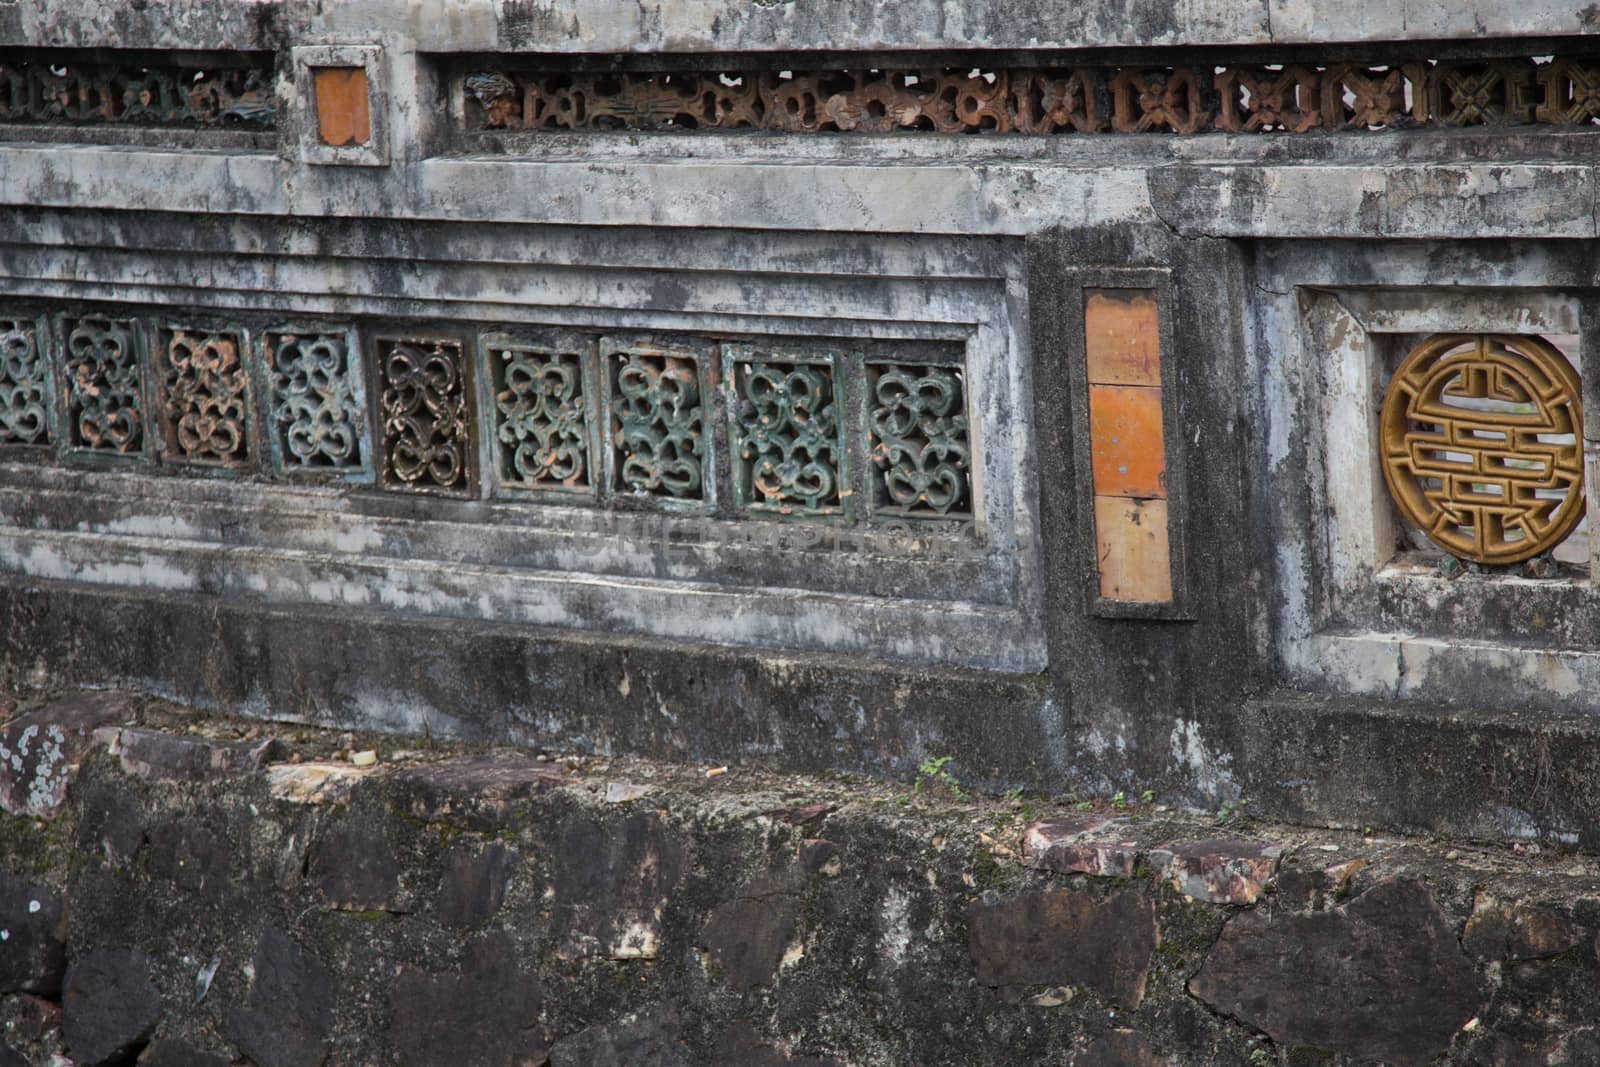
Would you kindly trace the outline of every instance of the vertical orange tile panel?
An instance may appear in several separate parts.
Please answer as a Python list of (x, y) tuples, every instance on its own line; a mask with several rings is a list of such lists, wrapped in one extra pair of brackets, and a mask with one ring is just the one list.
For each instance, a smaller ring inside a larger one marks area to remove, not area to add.
[(363, 67), (326, 67), (313, 70), (313, 86), (320, 139), (328, 146), (366, 145), (370, 138), (370, 120), (367, 75)]
[(1164, 498), (1166, 494), (1161, 389), (1139, 387), (1091, 385), (1089, 399), (1090, 432), (1094, 492), (1098, 495), (1150, 498)]
[(1137, 289), (1085, 289), (1085, 344), (1089, 383), (1160, 387), (1160, 344), (1158, 308), (1153, 291)]
[(1165, 500), (1134, 500), (1118, 497), (1096, 496), (1095, 501), (1095, 523), (1101, 597), (1111, 600), (1141, 602), (1167, 602), (1173, 600), (1167, 506)]

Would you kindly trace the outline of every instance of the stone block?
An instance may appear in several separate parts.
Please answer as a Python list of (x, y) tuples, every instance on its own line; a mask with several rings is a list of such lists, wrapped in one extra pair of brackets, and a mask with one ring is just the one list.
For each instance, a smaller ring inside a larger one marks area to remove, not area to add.
[(796, 934), (801, 899), (782, 876), (762, 875), (737, 898), (721, 905), (712, 912), (702, 933), (702, 940), (721, 981), (730, 989), (742, 993), (771, 982)]
[(1275, 873), (1284, 850), (1280, 845), (1236, 839), (1215, 839), (1179, 844), (1150, 851), (1149, 856), (1151, 867), (1167, 879), (1178, 892), (1193, 899), (1213, 903), (1240, 905), (1253, 905)]
[(719, 1045), (714, 1063), (741, 1067), (841, 1067), (840, 1061), (827, 1057), (796, 1055), (780, 1047), (777, 1043), (764, 1039), (749, 1021), (740, 1020), (734, 1023)]
[(331, 979), (322, 964), (298, 945), (289, 935), (276, 927), (264, 926), (250, 961), (250, 984), (245, 1003), (227, 1012), (227, 1034), (258, 1067), (320, 1067), (328, 1055), (328, 1037), (333, 1028), (335, 1000)]
[(1477, 959), (1505, 962), (1513, 962), (1558, 956), (1579, 945), (1584, 939), (1583, 933), (1571, 917), (1555, 909), (1520, 903), (1502, 903), (1480, 893), (1464, 929), (1462, 943), (1466, 952)]
[(531, 799), (570, 783), (563, 773), (534, 760), (531, 755), (502, 754), (494, 756), (460, 759), (402, 769), (395, 773), (389, 786), (392, 802), (418, 819), (433, 821), (445, 820), (478, 832), (496, 832), (505, 828), (518, 812), (527, 811)]
[(977, 902), (968, 908), (971, 948), (976, 964), (976, 975), (980, 984), (1017, 992), (1032, 986), (1075, 986), (1089, 989), (1127, 1008), (1136, 1008), (1144, 996), (1146, 976), (1159, 938), (1153, 907), (1146, 897), (1130, 890), (1104, 898), (1072, 890), (1054, 889), (998, 900)]
[(1212, 1007), (1266, 1032), (1283, 1047), (1306, 1045), (1405, 1067), (1421, 1067), (1446, 1049), (1457, 1031), (1476, 1015), (1485, 998), (1479, 978), (1430, 892), (1418, 878), (1400, 877), (1378, 883), (1343, 906), (1327, 911), (1266, 913), (1260, 909), (1242, 912), (1229, 920), (1198, 974), (1189, 983), (1190, 992)]
[(331, 828), (316, 848), (312, 873), (318, 891), (328, 907), (355, 911), (399, 910), (400, 874), (399, 864), (382, 825), (362, 819), (353, 818)]
[(1129, 1030), (1113, 1030), (1096, 1038), (1073, 1056), (1072, 1067), (1167, 1067), (1172, 1062), (1170, 1058), (1159, 1055), (1148, 1040)]
[(148, 781), (193, 784), (246, 775), (262, 768), (277, 743), (272, 741), (246, 742), (225, 741), (175, 735), (155, 730), (127, 727), (114, 732), (107, 750), (119, 759), (123, 771)]
[(125, 717), (133, 712), (137, 700), (130, 694), (110, 690), (106, 692), (81, 692), (22, 713), (0, 729), (0, 809), (9, 814), (51, 818), (64, 802), (68, 783), (88, 748), (95, 728)]
[(1123, 820), (1090, 815), (1047, 820), (1035, 823), (1027, 828), (1022, 838), (1022, 856), (1025, 865), (1067, 873), (1085, 873), (1099, 876), (1132, 878), (1136, 870), (1139, 851), (1136, 843), (1116, 840), (1095, 840), (1096, 836), (1113, 836), (1126, 829), (1127, 823)]
[(150, 1043), (141, 1054), (137, 1062), (138, 1067), (229, 1067), (230, 1060), (222, 1055), (200, 1051), (182, 1040), (160, 1039)]
[(1173, 596), (1167, 502), (1159, 499), (1142, 500), (1096, 496), (1094, 502), (1101, 596), (1109, 600), (1158, 603), (1170, 601)]
[(515, 867), (518, 854), (500, 843), (494, 842), (483, 845), (459, 844), (452, 848), (445, 861), (445, 870), (434, 914), (442, 924), (458, 928), (473, 926), (485, 921), (497, 913), (503, 904)]
[(298, 764), (279, 764), (268, 767), (267, 773), (269, 789), (275, 798), (295, 803), (319, 805), (348, 803), (354, 787), (369, 775), (377, 772), (371, 768), (359, 768), (349, 764), (333, 762), (309, 762)]
[(552, 928), (560, 958), (607, 956), (614, 959), (653, 959), (658, 953), (664, 907), (685, 873), (686, 861), (683, 845), (654, 814), (635, 813), (615, 826), (585, 819), (569, 821), (554, 844), (554, 854), (561, 857), (554, 870)]
[(232, 850), (225, 838), (190, 819), (174, 820), (157, 822), (150, 830), (149, 870), (154, 877), (166, 880), (185, 892), (193, 894), (214, 907), (225, 907), (235, 896), (230, 873)]
[(94, 1067), (115, 1062), (150, 1037), (163, 1015), (160, 995), (151, 978), (149, 959), (141, 952), (125, 948), (105, 947), (90, 949), (70, 965), (63, 988), (63, 1036), (74, 1061), (82, 1067)]
[(555, 1043), (550, 1049), (550, 1067), (691, 1067), (692, 1060), (683, 1039), (677, 1011), (669, 1006), (630, 1015), (607, 1025), (589, 1028)]
[(60, 994), (65, 967), (66, 911), (61, 895), (48, 886), (0, 871), (0, 993), (24, 992), (52, 996)]
[(422, 1067), (456, 1067), (467, 1063), (484, 1067), (523, 1067), (544, 1062), (546, 1044), (539, 1019), (543, 992), (538, 977), (518, 967), (522, 955), (509, 933), (495, 932), (469, 944), (459, 973), (430, 973), (414, 967), (403, 967), (395, 981), (391, 1001), (391, 1035), (401, 1063)]

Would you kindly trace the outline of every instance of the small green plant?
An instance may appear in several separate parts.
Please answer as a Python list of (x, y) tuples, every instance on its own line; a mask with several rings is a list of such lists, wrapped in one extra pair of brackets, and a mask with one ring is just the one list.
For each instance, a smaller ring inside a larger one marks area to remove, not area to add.
[(1110, 802), (1113, 808), (1120, 811), (1126, 809), (1128, 805), (1124, 792), (1118, 790), (1112, 797)]
[(1146, 804), (1154, 803), (1155, 795), (1154, 790), (1146, 789), (1141, 792), (1140, 797), (1141, 801)]
[(920, 795), (922, 791), (924, 782), (935, 782), (945, 787), (953, 798), (960, 800), (967, 799), (967, 793), (952, 773), (945, 768), (953, 761), (953, 756), (946, 756), (926, 758), (920, 766), (918, 776), (913, 787), (913, 792)]
[(1249, 1060), (1252, 1067), (1271, 1067), (1272, 1062), (1272, 1058), (1269, 1052), (1263, 1048), (1258, 1047), (1251, 1050)]
[(1020, 803), (1023, 797), (1023, 787), (1019, 786), (1008, 789), (1004, 795), (1004, 800), (1010, 804), (1016, 804)]
[(1229, 800), (1223, 801), (1216, 815), (1216, 822), (1220, 825), (1228, 822), (1243, 814), (1242, 809), (1249, 801), (1242, 798), (1237, 801)]
[(1074, 805), (1075, 810), (1080, 811), (1088, 811), (1092, 810), (1093, 806), (1092, 802), (1088, 801), (1081, 801)]

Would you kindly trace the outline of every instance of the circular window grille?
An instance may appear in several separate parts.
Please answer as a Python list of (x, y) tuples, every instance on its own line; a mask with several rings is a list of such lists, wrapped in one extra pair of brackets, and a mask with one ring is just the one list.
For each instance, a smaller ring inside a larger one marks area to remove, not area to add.
[(1432, 541), (1454, 556), (1487, 564), (1511, 564), (1530, 559), (1555, 547), (1572, 533), (1584, 516), (1581, 391), (1579, 375), (1560, 351), (1538, 336), (1451, 334), (1430, 336), (1407, 355), (1390, 381), (1381, 411), (1383, 470), (1388, 489), (1402, 512)]

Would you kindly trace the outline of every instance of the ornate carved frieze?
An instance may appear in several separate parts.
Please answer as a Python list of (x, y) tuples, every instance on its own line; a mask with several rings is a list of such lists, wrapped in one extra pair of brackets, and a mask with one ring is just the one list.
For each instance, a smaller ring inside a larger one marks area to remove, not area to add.
[(51, 394), (49, 365), (40, 323), (33, 319), (0, 319), (0, 447), (15, 445), (42, 445), (50, 443), (50, 422)]
[(272, 62), (269, 56), (246, 65), (205, 67), (81, 62), (75, 55), (39, 51), (0, 57), (0, 123), (109, 124), (212, 127), (233, 126), (266, 131), (275, 127), (275, 109)]
[(821, 515), (846, 513), (849, 499), (845, 442), (843, 438), (844, 410), (838, 382), (839, 355), (835, 352), (765, 353), (741, 344), (724, 346), (725, 373), (730, 375), (737, 393), (731, 437), (736, 499), (742, 508), (785, 515)]
[(867, 370), (870, 387), (869, 455), (877, 470), (875, 512), (912, 516), (956, 516), (969, 514), (972, 506), (970, 476), (971, 459), (964, 370), (954, 366), (869, 362)]
[(64, 399), (66, 444), (71, 450), (116, 456), (142, 453), (144, 446), (144, 395), (137, 323), (108, 317), (63, 318), (60, 328), (64, 346), (60, 392)]
[(1390, 381), (1381, 411), (1382, 471), (1399, 510), (1436, 544), (1457, 557), (1487, 564), (1515, 564), (1551, 550), (1575, 530), (1584, 516), (1581, 389), (1579, 375), (1559, 350), (1539, 337), (1522, 335), (1458, 334), (1430, 336), (1405, 358)]
[(348, 331), (276, 329), (267, 332), (262, 346), (268, 390), (269, 443), (275, 470), (289, 475), (327, 473), (358, 480), (370, 477), (365, 398), (359, 353)]
[(518, 343), (504, 337), (484, 339), (492, 397), (495, 473), (499, 486), (545, 492), (592, 494), (595, 485), (596, 451), (589, 405), (594, 392), (586, 365), (591, 346), (575, 346), (573, 350)]
[(1452, 62), (1416, 61), (1314, 64), (1265, 61), (1227, 66), (1125, 67), (792, 71), (762, 70), (574, 73), (474, 70), (460, 79), (468, 130), (763, 130), (792, 133), (913, 131), (931, 133), (1255, 133), (1435, 126), (1593, 123), (1600, 120), (1600, 65), (1567, 58), (1540, 61), (1526, 58)]
[(453, 340), (384, 338), (378, 341), (379, 370), (382, 383), (383, 471), (384, 483), (394, 488), (456, 492), (471, 491), (468, 395), (462, 346)]
[(709, 456), (706, 399), (709, 392), (702, 355), (696, 350), (655, 345), (620, 345), (609, 339), (601, 343), (608, 384), (611, 455), (614, 475), (612, 485), (617, 496), (685, 503), (709, 501), (707, 470)]
[(248, 371), (244, 358), (248, 346), (240, 332), (175, 327), (162, 330), (155, 354), (155, 376), (158, 388), (157, 414), (158, 448), (163, 462), (237, 467), (249, 462), (248, 431)]

